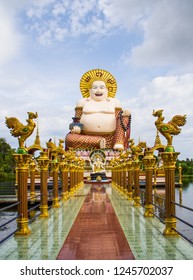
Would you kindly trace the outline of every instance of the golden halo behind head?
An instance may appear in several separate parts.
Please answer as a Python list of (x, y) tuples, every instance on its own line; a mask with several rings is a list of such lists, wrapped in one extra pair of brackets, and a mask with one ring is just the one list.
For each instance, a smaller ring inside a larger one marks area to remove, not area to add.
[(101, 81), (105, 82), (106, 86), (108, 90), (108, 97), (115, 97), (116, 92), (117, 88), (117, 84), (115, 79), (112, 74), (111, 75), (108, 71), (100, 69), (92, 69), (94, 70), (90, 70), (83, 75), (80, 81), (80, 89), (82, 94), (84, 98), (88, 98), (90, 95), (89, 89), (93, 88), (92, 87), (92, 83), (95, 81)]

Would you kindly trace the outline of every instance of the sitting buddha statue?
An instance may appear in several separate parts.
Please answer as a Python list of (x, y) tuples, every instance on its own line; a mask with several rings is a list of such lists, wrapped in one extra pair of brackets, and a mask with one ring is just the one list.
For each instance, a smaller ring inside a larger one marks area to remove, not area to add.
[(129, 110), (122, 110), (119, 100), (114, 97), (116, 93), (117, 86), (115, 78), (110, 73), (105, 70), (94, 69), (87, 72), (82, 76), (80, 83), (80, 88), (84, 99), (79, 100), (75, 109), (75, 122), (70, 125), (70, 131), (67, 135), (65, 140), (66, 146), (66, 151), (70, 148), (75, 149), (99, 149), (106, 148), (120, 150), (127, 148), (128, 140), (130, 137), (130, 128), (131, 116)]
[(92, 172), (96, 173), (100, 172), (104, 172), (106, 171), (105, 168), (105, 163), (103, 163), (101, 159), (98, 157), (96, 157), (95, 161), (91, 164), (92, 170)]

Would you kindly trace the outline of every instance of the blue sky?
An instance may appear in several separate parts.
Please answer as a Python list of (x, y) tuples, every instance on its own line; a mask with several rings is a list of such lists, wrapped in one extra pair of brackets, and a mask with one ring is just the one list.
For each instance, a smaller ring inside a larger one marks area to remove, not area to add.
[[(74, 113), (74, 108), (77, 101), (82, 98), (79, 87), (81, 76), (90, 69), (101, 68), (111, 72), (117, 80), (118, 88), (116, 96), (121, 102), (123, 108), (128, 108), (132, 115), (132, 127), (131, 136), (137, 144), (139, 138), (143, 141), (147, 141), (147, 146), (153, 146), (156, 133), (155, 119), (152, 115), (153, 109), (164, 109), (165, 122), (169, 121), (176, 114), (187, 114), (187, 123), (182, 129), (182, 133), (174, 138), (173, 144), (176, 150), (180, 152), (180, 158), (193, 158), (193, 114), (192, 110), (193, 100), (193, 34), (192, 30), (193, 22), (193, 0), (156, 0), (43, 0), (0, 0), (0, 128), (0, 137), (4, 137), (14, 148), (18, 146), (17, 139), (13, 138), (5, 124), (5, 117), (15, 116), (24, 124), (28, 111), (37, 111), (39, 115), (39, 131), (43, 147), (50, 138), (57, 139), (64, 138)], [(35, 133), (27, 141), (27, 147), (34, 142)], [(161, 136), (162, 143), (166, 144), (165, 139)]]

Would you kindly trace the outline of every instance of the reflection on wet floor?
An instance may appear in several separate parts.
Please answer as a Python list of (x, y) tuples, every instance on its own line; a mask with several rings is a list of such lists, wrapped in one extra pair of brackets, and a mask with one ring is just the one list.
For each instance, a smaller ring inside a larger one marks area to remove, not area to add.
[(77, 191), (74, 196), (64, 202), (60, 202), (60, 208), (51, 208), (49, 211), (49, 218), (37, 218), (30, 226), (32, 233), (27, 237), (18, 236), (11, 238), (0, 246), (0, 259), (26, 260), (67, 259), (130, 259), (134, 258), (137, 260), (182, 260), (186, 259), (193, 260), (193, 247), (183, 239), (179, 237), (175, 237), (167, 238), (163, 236), (164, 225), (156, 218), (144, 218), (144, 207), (134, 207), (133, 202), (128, 200), (108, 185), (101, 185), (95, 186), (87, 185)]
[(107, 195), (105, 187), (101, 184), (97, 184), (92, 186), (71, 229), (57, 258), (60, 259), (88, 260), (90, 259), (94, 260), (111, 259), (134, 259), (134, 257), (120, 225), (110, 201)]

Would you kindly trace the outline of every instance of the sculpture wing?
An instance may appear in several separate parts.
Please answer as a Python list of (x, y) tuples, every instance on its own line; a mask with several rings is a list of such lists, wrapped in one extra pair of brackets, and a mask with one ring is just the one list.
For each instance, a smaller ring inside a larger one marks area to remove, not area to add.
[[(6, 125), (10, 130), (11, 128), (11, 134), (16, 137), (18, 137), (22, 135), (23, 134), (25, 134), (28, 130), (18, 119), (14, 117), (7, 118), (6, 116), (6, 122), (5, 120)], [(25, 130), (27, 129), (27, 131)]]
[(186, 123), (186, 115), (175, 115), (172, 119), (170, 123), (171, 123), (178, 126), (184, 126)]

